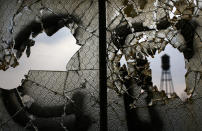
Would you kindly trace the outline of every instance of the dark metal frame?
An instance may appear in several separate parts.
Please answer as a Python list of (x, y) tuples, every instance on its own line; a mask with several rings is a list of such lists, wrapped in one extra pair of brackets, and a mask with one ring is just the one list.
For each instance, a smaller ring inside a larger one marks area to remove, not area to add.
[(107, 56), (106, 49), (106, 1), (104, 0), (100, 0), (98, 1), (99, 13), (99, 64), (100, 68), (99, 75), (99, 86), (100, 110), (100, 131), (106, 131), (108, 130), (107, 121), (107, 76), (106, 78), (107, 74), (106, 65), (107, 64), (106, 60)]

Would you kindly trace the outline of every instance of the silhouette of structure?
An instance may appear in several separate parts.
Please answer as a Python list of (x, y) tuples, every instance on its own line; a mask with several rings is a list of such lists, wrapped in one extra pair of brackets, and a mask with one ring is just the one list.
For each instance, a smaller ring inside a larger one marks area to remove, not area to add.
[(165, 90), (165, 93), (168, 95), (172, 95), (170, 94), (174, 93), (174, 88), (172, 80), (172, 78), (170, 70), (170, 62), (169, 58), (170, 59), (168, 55), (164, 54), (161, 58), (162, 62), (162, 72), (160, 86), (160, 90)]

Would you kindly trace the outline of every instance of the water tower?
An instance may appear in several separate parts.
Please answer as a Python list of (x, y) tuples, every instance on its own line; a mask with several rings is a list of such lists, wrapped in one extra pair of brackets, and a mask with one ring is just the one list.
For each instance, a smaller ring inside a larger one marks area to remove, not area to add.
[(161, 58), (162, 62), (161, 60), (162, 64), (162, 72), (160, 86), (160, 90), (164, 90), (165, 91), (167, 95), (172, 95), (170, 94), (174, 93), (174, 88), (172, 80), (172, 78), (170, 70), (170, 57), (166, 54), (164, 54)]

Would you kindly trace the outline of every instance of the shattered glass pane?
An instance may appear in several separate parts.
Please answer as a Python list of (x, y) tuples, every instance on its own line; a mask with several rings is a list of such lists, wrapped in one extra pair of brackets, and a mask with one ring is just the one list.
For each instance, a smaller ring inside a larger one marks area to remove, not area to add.
[[(160, 131), (164, 130), (169, 131), (180, 130), (184, 130), (188, 131), (193, 130), (201, 130), (200, 123), (200, 103), (200, 95), (201, 65), (200, 52), (201, 36), (200, 32), (201, 16), (201, 2), (196, 0), (182, 0), (170, 1), (172, 0), (162, 1), (157, 0), (153, 1), (147, 0), (142, 1), (136, 0), (124, 0), (120, 1), (112, 0), (107, 3), (107, 18), (108, 60), (108, 87), (113, 91), (115, 90), (119, 95), (116, 101), (120, 103), (120, 101), (125, 108), (120, 106), (115, 108), (119, 111), (119, 110), (123, 109), (125, 114), (125, 121), (127, 125), (127, 130), (131, 131), (136, 130), (149, 130)], [(186, 88), (185, 92), (188, 98), (183, 102), (175, 92), (169, 98), (165, 90), (159, 91), (157, 87), (153, 85), (151, 71), (147, 58), (150, 57), (155, 58), (154, 54), (164, 51), (168, 44), (175, 48), (184, 55), (186, 68), (187, 72), (185, 76), (186, 82)], [(108, 92), (109, 101), (114, 100)], [(111, 115), (109, 115), (109, 119), (113, 119)], [(117, 115), (121, 116), (122, 114)]]
[[(106, 2), (107, 32), (107, 61), (108, 111), (108, 131), (140, 130), (169, 131), (197, 131), (202, 129), (201, 118), (202, 118), (201, 107), (201, 88), (202, 84), (201, 73), (202, 69), (201, 50), (201, 24), (202, 20), (201, 13), (202, 2), (198, 0), (111, 0)], [(45, 32), (47, 36), (52, 36), (60, 29), (64, 27), (69, 28), (76, 41), (81, 48), (74, 54), (66, 66), (66, 71), (36, 70), (30, 70), (22, 82), (21, 86), (15, 89), (9, 90), (2, 89), (0, 97), (0, 129), (4, 131), (11, 130), (46, 130), (95, 131), (99, 130), (99, 117), (100, 108), (99, 103), (103, 100), (99, 100), (99, 69), (102, 68), (99, 64), (99, 21), (98, 0), (34, 0), (30, 1), (24, 0), (1, 0), (0, 11), (0, 70), (7, 71), (20, 65), (19, 60), (22, 56), (24, 51), (27, 56), (31, 56), (31, 50), (34, 46), (34, 40), (40, 33)], [(186, 68), (187, 72), (185, 76), (186, 84), (186, 88), (185, 92), (189, 97), (183, 102), (174, 92), (169, 99), (165, 91), (160, 91), (153, 85), (151, 71), (147, 58), (163, 51), (168, 45), (171, 45), (184, 55)]]
[[(28, 74), (29, 69), (30, 70), (49, 70), (62, 71), (66, 71), (66, 64), (75, 53), (79, 50), (80, 46), (76, 44), (76, 40), (75, 39), (71, 34), (68, 28), (62, 28), (56, 33), (51, 37), (48, 37), (44, 32), (33, 39), (35, 41), (35, 45), (29, 50), (30, 54), (28, 58), (27, 53), (27, 51), (22, 54), (22, 57), (17, 61), (19, 61), (19, 65), (15, 68), (10, 68), (5, 71), (0, 71), (1, 76), (0, 77), (0, 86), (5, 89), (12, 89), (17, 87), (21, 85), (21, 80), (24, 79), (24, 75)], [(12, 81), (11, 83), (8, 81)]]
[[(83, 1), (63, 0), (48, 1), (36, 0), (33, 1), (15, 0), (1, 2), (0, 10), (2, 18), (1, 19), (2, 24), (1, 25), (0, 35), (1, 41), (0, 69), (7, 72), (10, 68), (20, 66), (19, 64), (23, 64), (19, 61), (25, 53), (31, 61), (32, 49), (39, 45), (34, 45), (41, 33), (53, 37), (61, 28), (65, 27), (69, 28), (73, 36), (75, 37), (77, 45), (81, 46), (79, 50), (73, 55), (69, 62), (67, 58), (56, 58), (59, 59), (66, 59), (65, 63), (60, 61), (59, 64), (68, 64), (60, 72), (58, 68), (45, 70), (42, 68), (35, 70), (31, 70), (25, 75), (25, 79), (21, 78), (23, 83), (17, 88), (9, 90), (1, 89), (1, 109), (0, 118), (1, 122), (0, 126), (0, 130), (52, 130), (90, 130), (94, 131), (99, 129), (99, 100), (98, 71), (99, 67), (98, 54), (98, 10), (97, 1), (91, 1), (87, 0)], [(75, 49), (69, 44), (69, 50), (61, 49), (49, 56), (51, 60), (64, 50), (68, 53)], [(40, 47), (39, 50), (39, 59), (42, 57)], [(56, 64), (52, 63), (53, 68)], [(55, 40), (53, 39), (49, 44), (50, 44)], [(52, 51), (50, 49), (44, 52)], [(44, 64), (46, 68), (48, 63)], [(70, 39), (68, 42), (73, 43)], [(62, 34), (59, 35), (61, 36), (57, 38), (60, 39)], [(60, 45), (58, 41), (56, 45)], [(67, 53), (63, 55), (67, 57)]]

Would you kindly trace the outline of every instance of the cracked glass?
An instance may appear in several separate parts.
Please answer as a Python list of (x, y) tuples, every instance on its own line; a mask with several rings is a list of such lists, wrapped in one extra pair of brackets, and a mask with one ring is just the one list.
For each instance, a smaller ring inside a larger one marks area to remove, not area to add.
[[(198, 0), (111, 0), (106, 2), (106, 7), (107, 59), (107, 87), (108, 131), (115, 131), (151, 130), (156, 131), (176, 131), (180, 130), (185, 131), (198, 131), (202, 129), (201, 119), (202, 115), (200, 106), (202, 102), (201, 98), (202, 92), (201, 87), (202, 83), (201, 74), (201, 32), (201, 10), (202, 2)], [(47, 130), (94, 131), (99, 130), (99, 113), (100, 109), (99, 90), (99, 69), (103, 67), (99, 63), (99, 27), (98, 20), (99, 16), (97, 0), (55, 0), (51, 1), (45, 0), (1, 0), (0, 11), (0, 70), (7, 72), (11, 68), (18, 68), (20, 59), (24, 53), (28, 57), (32, 55), (31, 49), (35, 46), (35, 38), (43, 33), (51, 37), (59, 31), (62, 27), (67, 27), (76, 40), (76, 44), (81, 47), (66, 63), (66, 71), (46, 70), (31, 70), (26, 74), (19, 87), (9, 90), (5, 89), (1, 89), (0, 102), (0, 130), (4, 131), (11, 130)], [(187, 97), (183, 102), (175, 92), (168, 96), (164, 90), (160, 90), (158, 86), (154, 86), (152, 82), (152, 72), (147, 57), (155, 58), (155, 54), (163, 52), (168, 45), (173, 47), (183, 54), (186, 71), (185, 77), (186, 87), (185, 92)]]

